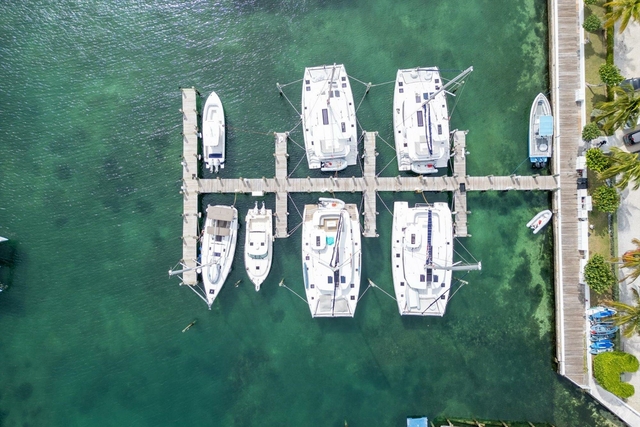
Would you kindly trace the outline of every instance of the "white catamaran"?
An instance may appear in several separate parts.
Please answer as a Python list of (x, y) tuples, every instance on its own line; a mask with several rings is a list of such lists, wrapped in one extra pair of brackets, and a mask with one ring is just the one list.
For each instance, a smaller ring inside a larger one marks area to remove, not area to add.
[(305, 291), (312, 317), (354, 317), (359, 293), (361, 275), (361, 241), (358, 211), (356, 204), (345, 204), (342, 200), (321, 197), (318, 204), (305, 205), (302, 235), (302, 263)]
[(268, 275), (272, 264), (273, 248), (273, 237), (272, 228), (273, 218), (271, 209), (266, 209), (263, 201), (262, 207), (258, 210), (258, 203), (256, 200), (254, 208), (249, 210), (245, 219), (246, 229), (244, 258), (246, 271), (250, 279), (255, 286), (256, 291), (259, 291), (261, 285)]
[(446, 97), (447, 90), (454, 85), (460, 85), (462, 79), (473, 71), (473, 66), (467, 69), (446, 84), (442, 81), (439, 70), (436, 66), (426, 68), (398, 69), (395, 85), (393, 107), (393, 126), (398, 165), (400, 171), (412, 171), (419, 174), (426, 174), (437, 173), (439, 168), (447, 168), (450, 156), (449, 114)]
[(357, 133), (355, 109), (349, 80), (344, 65), (335, 65), (305, 68), (302, 90), (302, 111), (301, 115), (307, 160), (310, 169), (320, 169), (324, 171), (340, 171), (351, 165), (355, 165), (357, 161)]
[(202, 132), (203, 150), (203, 154), (206, 168), (211, 172), (218, 172), (220, 168), (224, 168), (225, 158), (225, 126), (224, 111), (220, 99), (216, 93), (212, 92), (208, 97), (203, 108)]
[(208, 205), (201, 250), (201, 270), (207, 303), (210, 308), (220, 291), (230, 271), (234, 256), (236, 246), (238, 223), (238, 212), (235, 207), (218, 205), (212, 206)]
[(481, 269), (481, 264), (466, 266), (453, 264), (453, 228), (451, 212), (447, 203), (419, 204), (410, 209), (407, 202), (394, 202), (392, 237), (392, 271), (395, 292), (400, 315), (443, 316), (449, 299), (453, 270)]

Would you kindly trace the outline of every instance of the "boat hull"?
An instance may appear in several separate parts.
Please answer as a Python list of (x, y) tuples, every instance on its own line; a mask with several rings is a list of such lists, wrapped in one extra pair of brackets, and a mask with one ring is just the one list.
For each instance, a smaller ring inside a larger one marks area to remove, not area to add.
[(552, 155), (553, 121), (550, 103), (544, 94), (541, 93), (536, 96), (531, 106), (529, 127), (529, 137), (528, 141), (529, 149), (529, 160), (534, 167), (540, 168), (545, 166)]
[(452, 270), (444, 267), (453, 266), (453, 229), (451, 212), (446, 203), (436, 203), (432, 205), (418, 205), (410, 209), (407, 202), (394, 202), (392, 237), (392, 270), (394, 287), (400, 315), (433, 316), (444, 316), (450, 293)]
[(357, 207), (355, 204), (346, 204), (340, 200), (321, 198), (317, 205), (305, 205), (302, 232), (302, 264), (305, 293), (312, 317), (354, 317), (357, 305), (361, 278), (361, 242), (360, 225)]
[(202, 123), (202, 129), (203, 155), (206, 168), (211, 172), (218, 172), (219, 168), (224, 168), (225, 160), (225, 147), (226, 143), (224, 111), (220, 99), (216, 93), (212, 92), (208, 97), (203, 108)]
[(310, 169), (318, 169), (329, 172), (344, 170), (346, 167), (357, 163), (357, 130), (355, 109), (349, 79), (344, 66), (340, 64), (305, 68), (302, 89), (302, 111), (301, 116), (307, 161)]
[(216, 205), (217, 206), (208, 206), (201, 248), (201, 271), (206, 299), (209, 309), (218, 296), (231, 269), (236, 246), (238, 223), (238, 213), (236, 207)]
[(533, 234), (537, 234), (548, 224), (552, 217), (552, 212), (549, 210), (543, 210), (537, 214), (528, 222), (526, 226), (532, 230)]
[(430, 174), (438, 172), (438, 168), (447, 168), (450, 153), (449, 122), (446, 94), (443, 90), (427, 102), (427, 96), (441, 89), (443, 85), (438, 67), (429, 67), (398, 70), (395, 85), (393, 105), (393, 126), (398, 165), (400, 171), (411, 171), (418, 174)]
[(266, 279), (269, 273), (272, 264), (273, 250), (273, 235), (272, 231), (273, 225), (272, 209), (265, 209), (263, 204), (262, 209), (257, 209), (257, 203), (255, 209), (250, 209), (245, 218), (246, 229), (245, 238), (245, 248), (244, 255), (245, 269), (249, 278), (255, 287), (256, 291), (259, 291), (261, 285)]

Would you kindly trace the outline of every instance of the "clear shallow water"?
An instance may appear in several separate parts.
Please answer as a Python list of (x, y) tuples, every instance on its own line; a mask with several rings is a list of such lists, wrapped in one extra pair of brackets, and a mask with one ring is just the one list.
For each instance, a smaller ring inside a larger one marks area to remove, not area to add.
[[(469, 174), (527, 173), (525, 143), (530, 99), (547, 88), (546, 2), (501, 0), (313, 2), (197, 1), (150, 2), (14, 1), (0, 3), (0, 233), (18, 245), (11, 288), (0, 297), (0, 425), (222, 425), (226, 426), (299, 425), (403, 425), (405, 415), (417, 414), (546, 421), (561, 425), (600, 425), (608, 416), (554, 373), (551, 232), (534, 237), (521, 225), (550, 201), (544, 193), (478, 193), (469, 195), (469, 232), (474, 236), (461, 241), (483, 264), (483, 272), (466, 275), (467, 285), (453, 298), (443, 319), (400, 319), (394, 300), (371, 288), (360, 301), (355, 319), (311, 319), (306, 305), (277, 283), (284, 277), (286, 285), (302, 294), (299, 233), (275, 243), (276, 260), (261, 293), (256, 293), (242, 271), (242, 245), (236, 253), (236, 267), (212, 311), (165, 273), (181, 256), (180, 86), (196, 86), (204, 95), (215, 88), (224, 102), (229, 130), (227, 177), (273, 176), (272, 132), (291, 130), (298, 116), (274, 86), (300, 79), (305, 66), (338, 62), (362, 82), (392, 82), (397, 68), (436, 64), (445, 70), (476, 69), (451, 105), (453, 128), (468, 129)], [(361, 128), (380, 131), (378, 169), (395, 176), (391, 131), (392, 84), (373, 87), (357, 112)], [(379, 203), (379, 239), (365, 239), (363, 274), (392, 294), (389, 260), (391, 214)], [(383, 202), (391, 208), (394, 199), (422, 202), (420, 194), (382, 194)], [(233, 203), (234, 196), (205, 196), (202, 203)], [(314, 201), (320, 194), (293, 195), (296, 207)], [(243, 216), (254, 199), (240, 195), (235, 202)], [(304, 153), (290, 144), (290, 171)], [(294, 105), (299, 105), (299, 85), (285, 89)], [(365, 87), (353, 81), (356, 104), (363, 97)], [(290, 207), (290, 229), (300, 222), (294, 208)], [(310, 176), (304, 161), (293, 176)], [(427, 194), (428, 201), (448, 200), (444, 194)], [(199, 322), (187, 333), (179, 333), (194, 318)], [(296, 128), (291, 137), (302, 145), (302, 133)], [(344, 196), (345, 200), (360, 204), (359, 194)], [(358, 167), (344, 174), (359, 175)]]

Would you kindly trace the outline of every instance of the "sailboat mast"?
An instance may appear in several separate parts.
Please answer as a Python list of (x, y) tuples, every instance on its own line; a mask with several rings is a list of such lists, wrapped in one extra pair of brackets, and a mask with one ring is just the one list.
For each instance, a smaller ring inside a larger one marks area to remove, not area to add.
[(450, 87), (466, 77), (473, 71), (473, 66), (471, 66), (455, 77), (446, 84), (436, 91), (428, 96), (426, 100), (423, 102), (423, 106), (428, 103), (437, 96), (440, 92), (445, 91)]

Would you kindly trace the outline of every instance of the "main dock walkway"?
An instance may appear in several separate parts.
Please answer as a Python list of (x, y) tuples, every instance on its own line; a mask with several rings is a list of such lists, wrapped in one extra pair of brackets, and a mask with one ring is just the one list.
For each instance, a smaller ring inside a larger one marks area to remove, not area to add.
[(558, 0), (550, 2), (552, 86), (553, 111), (556, 118), (554, 131), (555, 139), (552, 167), (553, 172), (558, 178), (561, 189), (553, 194), (553, 209), (556, 213), (554, 223), (556, 314), (556, 356), (558, 364), (558, 372), (583, 388), (588, 386), (588, 376), (585, 308), (585, 284), (580, 281), (580, 266), (582, 255), (578, 249), (578, 209), (576, 159), (581, 139), (581, 76), (579, 52), (581, 30), (579, 12), (580, 3), (573, 0)]

